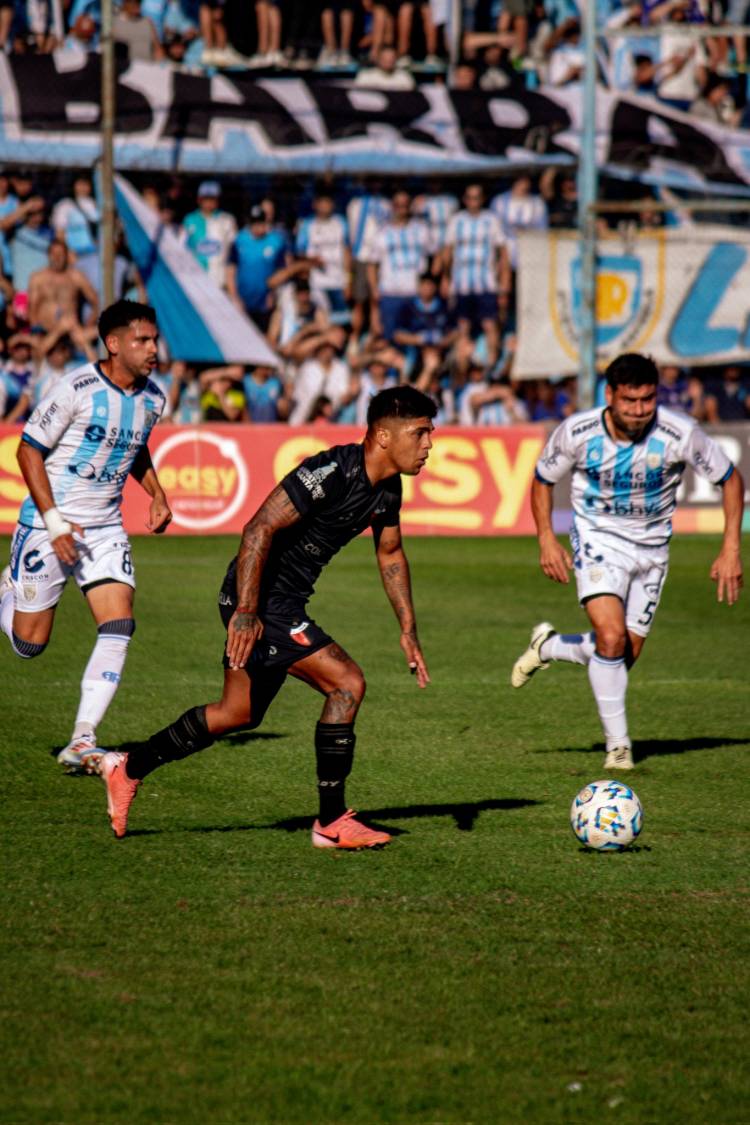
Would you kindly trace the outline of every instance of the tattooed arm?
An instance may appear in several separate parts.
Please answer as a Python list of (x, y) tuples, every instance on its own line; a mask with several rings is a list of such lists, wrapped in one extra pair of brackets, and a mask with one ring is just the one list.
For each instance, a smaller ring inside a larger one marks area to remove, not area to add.
[(411, 672), (416, 675), (419, 687), (424, 688), (431, 681), (417, 637), (416, 622), (412, 599), (409, 565), (402, 546), (400, 527), (374, 528), (376, 556), (384, 587), (401, 627), (400, 643)]
[(271, 548), (273, 537), (276, 532), (291, 525), (300, 519), (300, 515), (284, 488), (279, 485), (274, 489), (244, 528), (238, 554), (237, 571), (238, 606), (229, 623), (226, 650), (231, 669), (244, 668), (255, 644), (262, 634), (264, 627), (257, 614), (262, 573)]

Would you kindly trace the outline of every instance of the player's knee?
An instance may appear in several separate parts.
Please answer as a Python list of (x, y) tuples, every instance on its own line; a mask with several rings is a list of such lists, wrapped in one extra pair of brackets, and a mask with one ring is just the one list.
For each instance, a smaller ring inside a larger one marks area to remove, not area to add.
[(33, 659), (41, 655), (47, 646), (47, 641), (41, 643), (37, 643), (20, 638), (14, 631), (12, 637), (12, 647), (16, 655), (23, 659)]
[(596, 648), (600, 655), (612, 659), (624, 655), (627, 637), (625, 629), (616, 624), (597, 627), (596, 631)]
[(343, 677), (332, 694), (338, 693), (341, 697), (350, 700), (357, 708), (361, 704), (366, 692), (366, 683), (364, 675), (358, 665), (352, 664)]

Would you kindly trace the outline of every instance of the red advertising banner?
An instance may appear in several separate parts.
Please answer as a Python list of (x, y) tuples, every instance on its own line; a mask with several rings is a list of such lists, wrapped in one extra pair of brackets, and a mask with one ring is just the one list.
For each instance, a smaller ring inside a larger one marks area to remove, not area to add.
[[(151, 434), (150, 451), (175, 516), (168, 534), (204, 534), (237, 533), (276, 483), (304, 458), (329, 446), (362, 440), (360, 428), (333, 426), (297, 428), (280, 425), (203, 425), (193, 428), (162, 424)], [(533, 533), (528, 494), (536, 461), (544, 444), (545, 430), (541, 425), (509, 428), (441, 428), (435, 435), (429, 461), (417, 478), (404, 477), (403, 529), (410, 534), (493, 535)], [(0, 532), (11, 532), (26, 491), (15, 458), (21, 428), (0, 424)], [(125, 489), (123, 508), (125, 530), (136, 535), (144, 531), (147, 495), (131, 479)]]
[[(237, 534), (275, 484), (305, 457), (336, 444), (362, 440), (360, 428), (340, 426), (292, 427), (281, 425), (203, 425), (194, 428), (163, 424), (155, 429), (150, 442), (151, 454), (175, 515), (167, 534)], [(404, 477), (403, 529), (409, 534), (478, 535), (534, 534), (529, 495), (535, 467), (549, 427), (531, 425), (516, 427), (439, 427), (428, 462), (417, 478)], [(720, 532), (724, 526), (720, 490), (688, 469), (678, 494), (679, 505), (673, 521), (677, 532)], [(21, 428), (0, 424), (0, 533), (11, 533), (26, 490), (15, 459)], [(750, 481), (750, 424), (709, 427), (711, 433)], [(148, 498), (132, 479), (125, 488), (123, 510), (125, 529), (132, 534), (144, 533)], [(555, 529), (562, 534), (568, 530), (571, 516), (568, 482), (556, 489)], [(750, 524), (750, 509), (744, 524)]]

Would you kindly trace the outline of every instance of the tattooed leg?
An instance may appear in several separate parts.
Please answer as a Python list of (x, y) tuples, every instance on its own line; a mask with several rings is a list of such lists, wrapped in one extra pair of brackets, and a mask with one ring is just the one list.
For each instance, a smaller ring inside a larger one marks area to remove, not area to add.
[(322, 723), (352, 723), (365, 694), (366, 686), (363, 674), (359, 667), (337, 643), (333, 642), (304, 660), (299, 661), (289, 669), (289, 673), (307, 683), (326, 697), (321, 718)]

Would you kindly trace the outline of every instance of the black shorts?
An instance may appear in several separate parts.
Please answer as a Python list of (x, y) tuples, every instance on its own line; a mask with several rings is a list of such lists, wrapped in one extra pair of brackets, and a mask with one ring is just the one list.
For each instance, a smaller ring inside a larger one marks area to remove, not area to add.
[[(246, 669), (249, 677), (265, 668), (285, 674), (289, 667), (332, 643), (332, 638), (312, 620), (301, 611), (299, 613), (281, 614), (261, 613), (264, 629), (263, 634), (254, 647)], [(219, 595), (219, 611), (226, 629), (235, 611), (237, 603), (235, 569), (230, 567)], [(223, 665), (226, 670), (229, 666), (225, 650), (223, 656)]]

